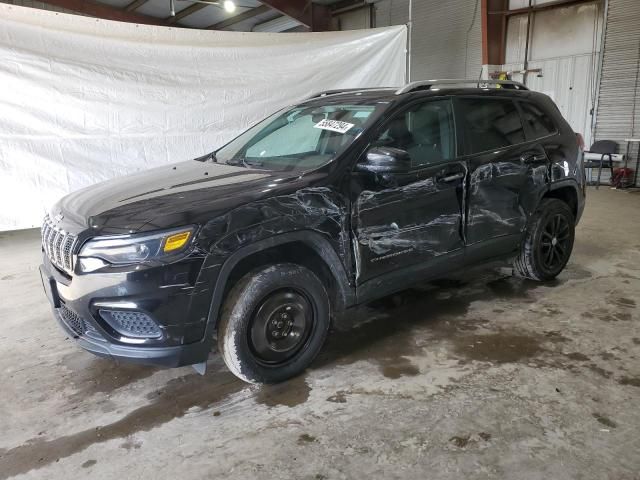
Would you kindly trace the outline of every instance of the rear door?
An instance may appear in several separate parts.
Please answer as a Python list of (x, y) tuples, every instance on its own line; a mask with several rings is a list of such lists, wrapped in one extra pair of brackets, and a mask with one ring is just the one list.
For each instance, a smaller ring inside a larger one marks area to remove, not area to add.
[(537, 204), (538, 192), (547, 185), (548, 162), (545, 151), (538, 143), (527, 140), (520, 112), (513, 98), (485, 97), (464, 97), (457, 99), (457, 119), (463, 132), (469, 170), (469, 187), (467, 199), (466, 236), (468, 261), (503, 255), (518, 248), (529, 216)]

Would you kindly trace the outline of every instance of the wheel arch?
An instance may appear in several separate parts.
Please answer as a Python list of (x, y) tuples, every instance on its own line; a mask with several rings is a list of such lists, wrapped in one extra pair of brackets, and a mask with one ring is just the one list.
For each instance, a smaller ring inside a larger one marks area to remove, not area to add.
[(222, 266), (215, 285), (207, 323), (207, 336), (217, 327), (218, 318), (225, 298), (232, 287), (247, 273), (261, 266), (276, 263), (295, 263), (308, 268), (315, 273), (327, 288), (331, 303), (332, 311), (341, 311), (355, 303), (355, 294), (340, 258), (328, 240), (319, 233), (312, 231), (297, 231), (278, 235), (259, 241), (243, 247), (229, 256)]
[(556, 198), (566, 203), (570, 208), (577, 222), (579, 218), (579, 204), (578, 185), (574, 182), (559, 182), (551, 185), (549, 190), (542, 196), (541, 200), (547, 198)]

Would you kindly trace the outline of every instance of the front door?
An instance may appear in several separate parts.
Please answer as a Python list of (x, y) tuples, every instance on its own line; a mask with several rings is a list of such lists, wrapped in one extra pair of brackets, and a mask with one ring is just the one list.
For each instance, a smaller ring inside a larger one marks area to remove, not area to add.
[[(462, 236), (462, 211), (463, 188), (467, 171), (465, 163), (458, 161), (452, 105), (450, 98), (418, 102), (390, 119), (380, 130), (370, 148), (385, 146), (407, 151), (411, 160), (405, 171), (389, 174), (377, 174), (370, 172), (357, 171), (352, 174), (352, 226), (357, 286), (369, 284), (381, 294), (386, 291), (398, 290), (428, 274), (430, 266), (447, 265), (445, 260), (462, 254), (464, 242)], [(447, 266), (453, 268), (453, 262)]]

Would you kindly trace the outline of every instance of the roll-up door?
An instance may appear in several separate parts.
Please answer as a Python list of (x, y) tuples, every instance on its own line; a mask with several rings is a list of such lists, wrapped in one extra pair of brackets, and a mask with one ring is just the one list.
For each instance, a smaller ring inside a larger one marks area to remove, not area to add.
[[(596, 115), (595, 140), (613, 140), (619, 143), (621, 154), (625, 151), (625, 138), (640, 138), (640, 0), (610, 0), (608, 7), (600, 84)], [(632, 153), (635, 160), (637, 144)]]

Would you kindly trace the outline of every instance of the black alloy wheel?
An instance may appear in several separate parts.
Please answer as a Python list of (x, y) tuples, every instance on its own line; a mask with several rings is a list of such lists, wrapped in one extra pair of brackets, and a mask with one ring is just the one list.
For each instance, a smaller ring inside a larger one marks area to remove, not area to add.
[(573, 247), (575, 231), (575, 219), (574, 214), (567, 202), (554, 198), (544, 198), (528, 222), (520, 252), (514, 262), (514, 271), (520, 276), (539, 281), (548, 281), (554, 279), (564, 268), (569, 260)]
[(548, 218), (542, 230), (540, 241), (538, 245), (539, 253), (545, 268), (550, 271), (555, 271), (560, 265), (564, 266), (571, 251), (571, 244), (570, 225), (566, 215), (560, 214), (556, 214)]

